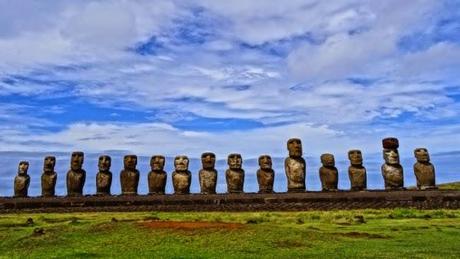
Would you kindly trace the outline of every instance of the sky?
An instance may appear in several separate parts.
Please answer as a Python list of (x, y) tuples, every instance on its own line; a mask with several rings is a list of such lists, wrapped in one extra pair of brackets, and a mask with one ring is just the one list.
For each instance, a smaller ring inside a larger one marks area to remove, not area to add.
[(323, 153), (330, 152), (343, 159), (349, 149), (361, 149), (364, 155), (382, 153), (381, 139), (390, 136), (399, 137), (401, 156), (413, 159), (413, 148), (426, 146), (432, 154), (460, 151), (460, 0), (321, 1), (315, 0), (265, 1), (260, 0), (128, 1), (119, 0), (97, 1), (16, 1), (0, 0), (0, 151), (67, 152), (78, 150), (95, 153), (118, 151), (147, 156), (158, 154), (169, 156), (183, 154), (196, 158), (204, 151), (214, 151), (220, 160), (230, 153), (241, 153), (244, 158), (255, 158), (263, 154), (286, 157), (286, 140), (295, 136), (302, 139), (305, 155), (318, 158)]

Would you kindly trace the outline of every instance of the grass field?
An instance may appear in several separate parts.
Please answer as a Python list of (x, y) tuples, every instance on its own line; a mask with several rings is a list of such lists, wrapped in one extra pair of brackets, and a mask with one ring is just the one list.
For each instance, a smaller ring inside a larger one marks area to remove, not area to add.
[(370, 258), (458, 258), (460, 254), (460, 210), (442, 210), (420, 211), (408, 209), (395, 210), (365, 210), (318, 212), (282, 212), (236, 213), (211, 212), (207, 213), (154, 213), (150, 212), (122, 213), (25, 214), (14, 214), (0, 215), (0, 255), (4, 258), (36, 257), (47, 258), (53, 257), (64, 258), (112, 257), (128, 258), (132, 257), (169, 258), (250, 258), (258, 257), (275, 258), (310, 257), (339, 258), (355, 257)]

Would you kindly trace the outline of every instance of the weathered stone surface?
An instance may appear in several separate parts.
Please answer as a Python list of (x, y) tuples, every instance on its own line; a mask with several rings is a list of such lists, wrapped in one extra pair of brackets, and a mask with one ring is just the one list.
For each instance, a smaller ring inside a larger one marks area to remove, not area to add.
[(201, 193), (204, 194), (215, 194), (216, 192), (217, 176), (217, 170), (215, 170), (215, 164), (216, 158), (214, 153), (208, 152), (206, 152), (201, 155), (202, 167), (202, 168), (199, 172), (199, 178)]
[(111, 164), (111, 157), (107, 155), (102, 155), (99, 157), (98, 164), (99, 171), (96, 175), (96, 181), (97, 195), (109, 195), (111, 194), (112, 174), (110, 170)]
[(151, 170), (148, 175), (149, 194), (165, 194), (165, 189), (167, 178), (167, 174), (164, 170), (165, 162), (165, 157), (160, 155), (156, 155), (151, 157), (150, 162)]
[(17, 175), (14, 180), (14, 196), (17, 197), (27, 197), (28, 195), (28, 190), (30, 182), (30, 177), (28, 174), (29, 162), (25, 161), (21, 161), (18, 167), (18, 171)]
[(367, 174), (366, 169), (363, 165), (363, 159), (362, 154), (360, 150), (350, 150), (348, 153), (348, 157), (350, 161), (350, 165), (348, 169), (348, 172), (351, 185), (351, 190), (354, 191), (361, 191), (366, 190), (367, 186)]
[(191, 173), (188, 169), (189, 164), (189, 160), (187, 156), (176, 156), (174, 162), (175, 170), (172, 174), (173, 184), (174, 190), (174, 194), (189, 194), (190, 192), (191, 178)]
[(122, 195), (137, 195), (138, 191), (138, 187), (140, 175), (139, 171), (136, 169), (137, 163), (137, 156), (135, 155), (127, 155), (125, 156), (124, 157), (124, 168), (120, 173), (120, 180)]
[(243, 193), (243, 190), (245, 173), (242, 167), (243, 160), (240, 154), (230, 154), (227, 161), (230, 168), (226, 170), (226, 174), (227, 190), (228, 193)]
[(268, 155), (263, 155), (258, 158), (259, 167), (260, 167), (257, 172), (257, 179), (259, 187), (259, 193), (273, 193), (273, 189), (274, 179), (275, 176), (274, 171), (272, 168), (272, 160), (270, 156)]
[(288, 192), (301, 192), (305, 191), (305, 187), (306, 165), (305, 161), (302, 157), (302, 147), (301, 140), (297, 138), (293, 138), (288, 140), (287, 144), (287, 148), (289, 152), (289, 156), (285, 160), (285, 170), (287, 181)]
[(47, 197), (55, 196), (55, 189), (57, 178), (57, 174), (54, 170), (56, 159), (54, 156), (46, 156), (44, 160), (43, 173), (41, 177), (42, 196)]
[(323, 166), (319, 168), (319, 174), (322, 186), (322, 190), (325, 191), (337, 191), (338, 187), (338, 171), (336, 167), (335, 166), (335, 160), (333, 155), (328, 153), (321, 155), (321, 162)]
[(71, 167), (67, 174), (66, 182), (67, 184), (67, 196), (79, 196), (83, 195), (83, 189), (86, 177), (86, 172), (82, 168), (84, 161), (84, 152), (73, 152), (71, 156)]
[(416, 177), (417, 183), (417, 188), (423, 190), (432, 189), (436, 189), (435, 180), (435, 169), (433, 165), (430, 161), (430, 157), (427, 148), (417, 148), (413, 151), (417, 161), (414, 165), (414, 173)]
[(398, 153), (399, 142), (397, 138), (386, 138), (382, 140), (383, 150), (383, 157), (385, 161), (381, 168), (381, 169), (385, 184), (385, 189), (389, 190), (393, 190), (404, 189), (404, 185), (403, 170), (402, 166), (400, 165), (399, 152)]

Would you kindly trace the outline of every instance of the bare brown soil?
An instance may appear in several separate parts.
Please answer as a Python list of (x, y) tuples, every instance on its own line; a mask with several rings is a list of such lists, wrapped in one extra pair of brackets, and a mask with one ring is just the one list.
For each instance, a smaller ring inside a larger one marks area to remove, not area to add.
[(139, 224), (143, 226), (152, 229), (164, 229), (185, 230), (208, 229), (239, 229), (245, 226), (239, 223), (234, 223), (212, 222), (200, 221), (196, 222), (190, 221), (145, 221)]

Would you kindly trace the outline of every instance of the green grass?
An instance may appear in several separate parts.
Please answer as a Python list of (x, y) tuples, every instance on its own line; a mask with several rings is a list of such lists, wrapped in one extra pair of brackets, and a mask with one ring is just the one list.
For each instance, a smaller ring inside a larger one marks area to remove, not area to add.
[(439, 189), (444, 190), (460, 190), (460, 182), (454, 182), (450, 183), (440, 184), (438, 185)]
[[(255, 212), (251, 213), (201, 212), (168, 213), (164, 212), (104, 213), (33, 214), (10, 214), (0, 215), (0, 258), (21, 258), (25, 257), (44, 258), (68, 258), (113, 257), (127, 258), (138, 257), (161, 258), (283, 258), (306, 257), (341, 258), (453, 258), (460, 256), (460, 210), (436, 210), (422, 211), (410, 209), (397, 209), (393, 210), (361, 210), (320, 212)], [(193, 228), (148, 228), (146, 222), (170, 221), (238, 223), (236, 228), (219, 227)], [(33, 231), (41, 228), (45, 231), (42, 235)], [(32, 218), (34, 223), (27, 225), (27, 218)]]

